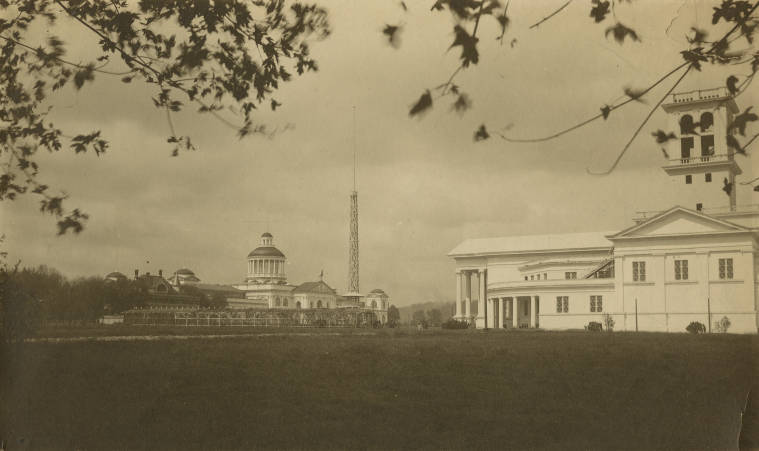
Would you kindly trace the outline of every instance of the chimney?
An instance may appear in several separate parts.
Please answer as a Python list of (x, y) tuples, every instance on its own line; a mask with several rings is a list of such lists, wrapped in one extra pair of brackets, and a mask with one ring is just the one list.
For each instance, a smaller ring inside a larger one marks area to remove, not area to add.
[(135, 269), (134, 273), (135, 277), (135, 280), (138, 279), (139, 274), (139, 270), (137, 269)]
[(161, 276), (162, 278), (162, 269), (159, 269), (158, 273), (160, 278)]

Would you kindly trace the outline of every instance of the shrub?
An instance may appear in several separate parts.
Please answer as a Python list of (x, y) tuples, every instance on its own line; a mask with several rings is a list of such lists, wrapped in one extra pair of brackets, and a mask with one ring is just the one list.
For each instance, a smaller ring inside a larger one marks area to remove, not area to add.
[(702, 334), (706, 332), (706, 328), (705, 325), (697, 321), (693, 321), (695, 322), (691, 322), (686, 328), (686, 331), (692, 334)]
[(726, 333), (730, 327), (731, 323), (728, 317), (724, 316), (723, 318), (716, 322), (715, 321), (714, 327), (715, 331), (721, 333)]
[(600, 322), (590, 321), (586, 327), (587, 332), (588, 331), (595, 332), (599, 332), (603, 330), (603, 326)]
[(603, 323), (607, 331), (608, 332), (612, 332), (615, 324), (615, 322), (611, 314), (607, 313), (603, 313)]
[(469, 325), (468, 323), (464, 321), (460, 321), (453, 318), (449, 318), (449, 319), (441, 324), (442, 329), (466, 329), (470, 326)]

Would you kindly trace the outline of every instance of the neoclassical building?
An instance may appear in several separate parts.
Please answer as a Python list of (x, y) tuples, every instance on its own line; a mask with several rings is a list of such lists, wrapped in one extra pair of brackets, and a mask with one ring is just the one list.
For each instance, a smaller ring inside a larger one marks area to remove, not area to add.
[(448, 254), (456, 263), (456, 318), (472, 322), (479, 328), (513, 328), (580, 329), (592, 321), (615, 320), (615, 330), (683, 332), (690, 322), (699, 321), (711, 329), (724, 317), (730, 321), (729, 332), (756, 333), (759, 328), (759, 206), (738, 206), (734, 186), (742, 171), (733, 149), (726, 144), (733, 118), (740, 111), (725, 88), (672, 94), (663, 107), (669, 118), (669, 129), (676, 131), (676, 138), (668, 142), (667, 153), (672, 157), (663, 168), (683, 204), (664, 211), (640, 213), (621, 231), (467, 239)]
[(228, 299), (229, 308), (294, 309), (321, 309), (354, 308), (372, 309), (382, 322), (386, 322), (389, 297), (380, 289), (374, 290), (362, 300), (358, 301), (338, 294), (336, 290), (328, 285), (321, 275), (318, 281), (310, 282), (294, 285), (288, 283), (285, 269), (287, 261), (285, 254), (274, 246), (273, 236), (267, 232), (261, 235), (261, 244), (247, 255), (247, 275), (244, 283), (233, 286), (245, 293), (244, 299)]

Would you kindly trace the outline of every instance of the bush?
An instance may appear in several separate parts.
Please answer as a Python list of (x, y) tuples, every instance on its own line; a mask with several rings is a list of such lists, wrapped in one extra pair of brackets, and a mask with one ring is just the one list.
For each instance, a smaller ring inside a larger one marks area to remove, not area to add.
[(693, 321), (695, 322), (691, 322), (686, 328), (686, 331), (692, 334), (702, 334), (706, 332), (706, 328), (705, 325), (697, 321)]
[(728, 317), (724, 316), (724, 317), (714, 324), (714, 330), (719, 333), (726, 333), (730, 327), (731, 323)]
[(468, 323), (464, 321), (460, 321), (453, 318), (449, 318), (449, 319), (440, 325), (444, 329), (465, 329), (469, 328), (469, 324)]
[(599, 332), (603, 330), (603, 325), (599, 322), (592, 321), (588, 323), (588, 325), (584, 328), (588, 331), (595, 332)]
[(606, 328), (607, 332), (612, 332), (615, 324), (615, 322), (611, 314), (607, 313), (604, 313), (603, 318), (604, 325)]

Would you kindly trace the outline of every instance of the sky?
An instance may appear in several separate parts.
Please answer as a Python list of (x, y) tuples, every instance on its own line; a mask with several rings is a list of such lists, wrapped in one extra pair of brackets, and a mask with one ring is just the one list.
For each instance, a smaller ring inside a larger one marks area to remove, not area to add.
[[(72, 277), (106, 274), (110, 271), (168, 273), (188, 266), (206, 283), (240, 283), (245, 277), (247, 254), (259, 244), (261, 233), (270, 232), (288, 260), (286, 270), (290, 284), (316, 280), (324, 269), (325, 281), (340, 292), (347, 290), (349, 198), (353, 182), (354, 128), (358, 178), (361, 291), (383, 288), (396, 305), (455, 299), (454, 263), (446, 254), (465, 238), (613, 230), (628, 228), (636, 211), (662, 210), (680, 203), (671, 191), (672, 181), (661, 169), (665, 161), (649, 133), (666, 125), (666, 116), (659, 108), (614, 172), (606, 176), (588, 175), (588, 170), (607, 169), (647, 112), (670, 87), (666, 82), (643, 99), (611, 114), (607, 121), (596, 122), (557, 139), (536, 144), (512, 144), (497, 137), (474, 143), (472, 132), (484, 122), (491, 131), (508, 127), (513, 137), (545, 136), (597, 113), (601, 106), (623, 98), (623, 87), (643, 88), (681, 62), (679, 52), (687, 46), (685, 35), (691, 26), (709, 27), (712, 2), (689, 0), (644, 0), (618, 4), (616, 17), (639, 34), (641, 42), (617, 43), (603, 36), (607, 24), (595, 25), (588, 16), (590, 2), (575, 2), (534, 30), (528, 27), (565, 3), (552, 1), (510, 2), (511, 23), (502, 45), (496, 40), (499, 30), (493, 19), (481, 23), (480, 63), (461, 72), (455, 81), (472, 101), (472, 109), (462, 115), (450, 110), (452, 99), (440, 99), (422, 118), (410, 118), (407, 111), (424, 91), (445, 82), (458, 65), (456, 50), (447, 51), (453, 39), (451, 14), (430, 11), (428, 2), (407, 1), (407, 13), (395, 1), (322, 0), (330, 15), (332, 35), (311, 48), (321, 70), (285, 84), (275, 97), (284, 104), (274, 112), (261, 110), (256, 119), (284, 131), (273, 137), (236, 138), (235, 132), (212, 117), (187, 111), (173, 117), (178, 135), (190, 134), (198, 150), (171, 157), (165, 113), (153, 107), (150, 88), (102, 76), (80, 91), (68, 88), (51, 99), (53, 120), (65, 130), (101, 130), (112, 146), (101, 156), (63, 152), (40, 156), (41, 180), (69, 194), (68, 206), (83, 209), (91, 218), (82, 234), (57, 236), (54, 218), (39, 213), (39, 199), (29, 196), (0, 204), (0, 219), (9, 261), (28, 266), (47, 264)], [(722, 85), (729, 71), (706, 68), (703, 72), (692, 71), (676, 92)], [(73, 45), (70, 55), (86, 59), (90, 35), (74, 23), (54, 32)], [(385, 24), (402, 24), (399, 48), (390, 46), (380, 31)], [(754, 177), (757, 162), (740, 157), (744, 181)], [(741, 107), (759, 101), (759, 90), (754, 86), (737, 101)], [(748, 187), (739, 185), (738, 204), (758, 203)]]

